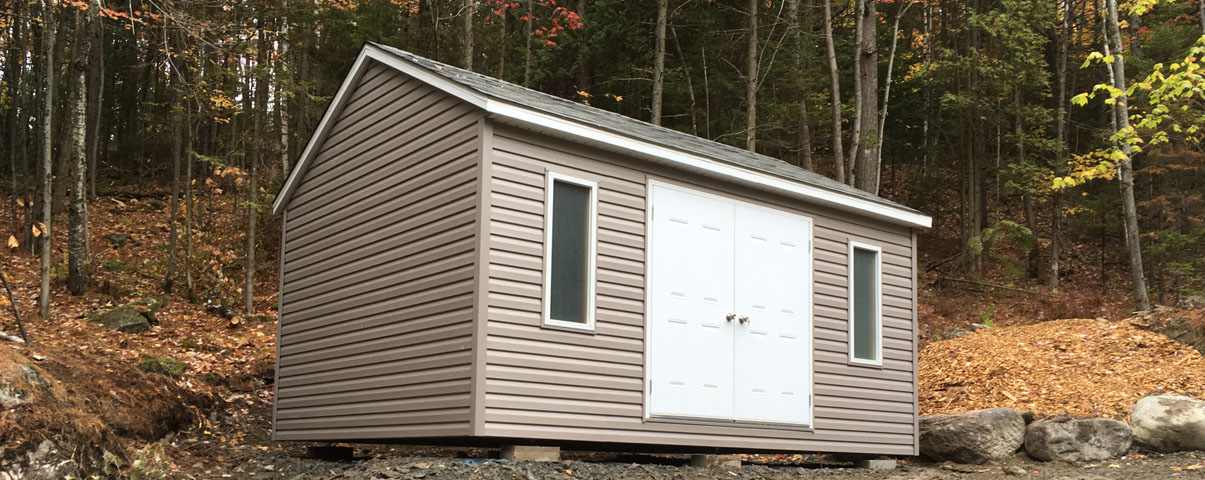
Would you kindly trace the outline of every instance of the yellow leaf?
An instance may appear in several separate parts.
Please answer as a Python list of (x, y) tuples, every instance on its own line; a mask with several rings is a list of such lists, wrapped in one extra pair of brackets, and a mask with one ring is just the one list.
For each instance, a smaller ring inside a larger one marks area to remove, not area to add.
[(35, 238), (40, 237), (46, 230), (46, 225), (40, 222), (37, 222), (32, 225), (32, 233)]
[(7, 244), (10, 249), (14, 249), (18, 247), (20, 245), (15, 236), (10, 235)]

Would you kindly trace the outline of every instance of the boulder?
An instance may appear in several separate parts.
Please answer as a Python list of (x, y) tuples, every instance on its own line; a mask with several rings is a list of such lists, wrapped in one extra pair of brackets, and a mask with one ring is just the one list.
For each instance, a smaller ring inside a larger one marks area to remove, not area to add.
[(167, 376), (174, 378), (180, 378), (188, 367), (187, 363), (168, 358), (147, 358), (138, 363), (138, 368), (143, 371), (149, 373), (154, 373)]
[(1168, 394), (1148, 396), (1138, 401), (1131, 415), (1134, 441), (1144, 448), (1159, 452), (1172, 452), (1184, 450), (1205, 450), (1205, 402), (1188, 396)]
[(982, 464), (992, 460), (1003, 459), (1013, 454), (1022, 446), (1025, 433), (1025, 421), (1021, 414), (1015, 410), (1007, 408), (994, 408), (948, 415), (921, 416), (919, 420), (921, 453), (937, 461), (950, 461), (966, 464)]
[(110, 234), (105, 237), (109, 242), (114, 249), (118, 249), (122, 248), (125, 244), (131, 240), (131, 236), (128, 234)]
[(1087, 462), (1101, 461), (1122, 456), (1129, 450), (1132, 442), (1132, 435), (1130, 427), (1124, 423), (1113, 419), (1096, 418), (1056, 417), (1036, 421), (1029, 425), (1025, 433), (1024, 447), (1027, 453), (1033, 458), (1044, 461)]
[(127, 303), (127, 305), (132, 307), (137, 310), (152, 324), (158, 324), (159, 322), (156, 316), (156, 312), (168, 303), (169, 298), (165, 296), (151, 296)]
[(128, 304), (110, 310), (106, 312), (90, 315), (88, 317), (90, 321), (98, 323), (106, 327), (125, 333), (138, 333), (146, 331), (150, 329), (150, 323), (144, 314)]

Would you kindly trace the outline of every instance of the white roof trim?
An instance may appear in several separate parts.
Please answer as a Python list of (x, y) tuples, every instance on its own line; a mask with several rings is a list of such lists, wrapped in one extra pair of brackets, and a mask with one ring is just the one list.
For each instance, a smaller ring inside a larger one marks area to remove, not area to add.
[(782, 178), (615, 133), (509, 103), (497, 101), (399, 58), (375, 46), (369, 45), (363, 49), (350, 74), (341, 87), (306, 148), (299, 162), (282, 189), (273, 207), (273, 212), (279, 214), (315, 153), (314, 149), (330, 126), (329, 121), (342, 110), (349, 84), (358, 80), (365, 66), (364, 59), (369, 57), (478, 107), (493, 115), (520, 123), (553, 130), (574, 137), (645, 155), (650, 155), (684, 167), (705, 171), (829, 205), (836, 205), (899, 224), (928, 228), (932, 226), (932, 217), (838, 192)]

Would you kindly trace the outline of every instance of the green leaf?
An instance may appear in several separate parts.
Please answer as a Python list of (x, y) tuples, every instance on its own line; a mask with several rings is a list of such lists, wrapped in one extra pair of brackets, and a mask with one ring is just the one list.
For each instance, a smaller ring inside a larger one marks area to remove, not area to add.
[(1087, 93), (1083, 93), (1073, 96), (1070, 101), (1074, 105), (1081, 106), (1081, 107), (1086, 105), (1089, 97)]

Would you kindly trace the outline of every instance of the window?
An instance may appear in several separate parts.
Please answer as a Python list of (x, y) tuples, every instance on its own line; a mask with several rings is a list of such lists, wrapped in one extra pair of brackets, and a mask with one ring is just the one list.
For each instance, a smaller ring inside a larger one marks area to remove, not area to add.
[(594, 304), (596, 197), (597, 185), (592, 182), (572, 178), (549, 172), (546, 196), (545, 227), (544, 316), (546, 325), (586, 329), (594, 329)]
[(881, 365), (881, 248), (851, 241), (849, 249), (849, 304), (850, 362), (871, 365)]

